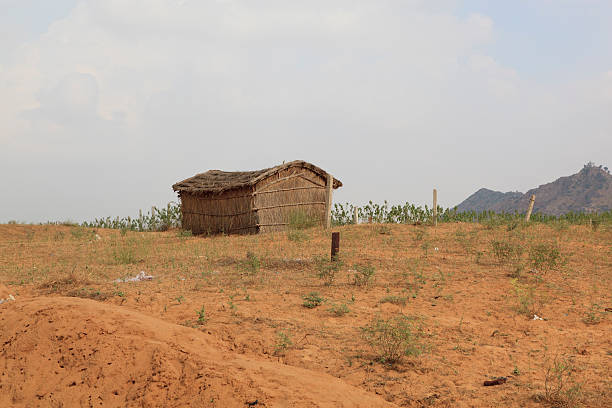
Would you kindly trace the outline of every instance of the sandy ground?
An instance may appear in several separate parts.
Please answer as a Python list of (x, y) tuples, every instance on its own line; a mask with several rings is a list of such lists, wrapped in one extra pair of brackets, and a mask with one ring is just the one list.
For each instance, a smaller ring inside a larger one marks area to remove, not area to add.
[[(0, 406), (74, 406), (347, 407), (406, 406), (410, 407), (573, 406), (612, 407), (612, 339), (608, 308), (612, 305), (612, 229), (603, 226), (596, 231), (580, 226), (485, 227), (466, 223), (432, 227), (364, 225), (340, 228), (342, 264), (331, 286), (319, 278), (318, 258), (328, 254), (329, 233), (315, 228), (289, 240), (286, 234), (227, 237), (182, 237), (176, 230), (163, 233), (135, 233), (62, 226), (0, 226), (0, 300), (12, 295), (16, 298), (0, 305)], [(386, 318), (400, 315), (413, 316), (423, 328), (417, 344), (421, 352), (393, 364), (383, 363), (361, 334), (374, 317)], [(534, 271), (528, 251), (544, 243), (560, 250), (561, 265)], [(493, 255), (495, 240), (518, 244), (526, 249), (519, 260), (505, 263)], [(353, 275), (362, 266), (374, 267), (375, 274), (369, 285), (355, 285)], [(303, 306), (304, 296), (316, 290), (325, 302), (311, 310)], [(120, 283), (115, 280), (136, 276), (141, 270), (154, 277), (150, 281)], [(571, 368), (555, 378), (550, 372), (556, 360)], [(547, 397), (546, 384), (562, 387), (557, 400)], [(505, 384), (485, 388), (483, 381), (505, 376)], [(529, 314), (521, 310), (521, 301), (529, 303)], [(346, 313), (334, 313), (340, 304), (346, 306)], [(532, 311), (545, 320), (533, 320)], [(516, 264), (525, 266), (517, 276)]]

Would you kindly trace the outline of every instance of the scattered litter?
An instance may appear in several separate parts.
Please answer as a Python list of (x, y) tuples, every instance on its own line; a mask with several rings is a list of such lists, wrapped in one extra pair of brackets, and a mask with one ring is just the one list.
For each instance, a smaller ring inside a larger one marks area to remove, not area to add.
[(154, 276), (150, 275), (147, 275), (144, 271), (140, 271), (135, 277), (121, 278), (114, 281), (119, 283), (126, 282), (136, 282), (141, 281), (152, 280)]
[(437, 251), (439, 250), (438, 247), (435, 247), (434, 250)]
[(101, 236), (96, 233), (94, 237), (96, 241), (97, 239), (98, 241), (102, 239)]
[(534, 314), (534, 316), (532, 320), (544, 320), (544, 319)]
[(483, 385), (486, 386), (491, 386), (500, 385), (506, 383), (507, 379), (507, 377), (498, 377), (492, 380), (488, 380), (484, 381)]
[(0, 304), (11, 301), (15, 301), (15, 299), (13, 295), (11, 294), (9, 294), (8, 298), (4, 299), (0, 299)]

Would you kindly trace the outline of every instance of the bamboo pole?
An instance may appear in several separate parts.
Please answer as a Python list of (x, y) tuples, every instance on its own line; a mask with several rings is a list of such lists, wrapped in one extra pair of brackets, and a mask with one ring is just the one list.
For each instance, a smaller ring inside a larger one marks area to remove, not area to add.
[(326, 190), (326, 215), (325, 228), (331, 228), (331, 217), (332, 203), (333, 181), (333, 177), (328, 172), (327, 177)]
[(437, 226), (437, 190), (435, 189), (433, 189), (433, 225), (436, 226)]
[(529, 222), (530, 220), (530, 219), (534, 205), (535, 199), (535, 194), (534, 194), (532, 195), (531, 196), (529, 205), (525, 218), (525, 222)]
[(354, 212), (353, 216), (354, 220), (354, 224), (358, 224), (358, 208), (356, 207), (354, 207)]

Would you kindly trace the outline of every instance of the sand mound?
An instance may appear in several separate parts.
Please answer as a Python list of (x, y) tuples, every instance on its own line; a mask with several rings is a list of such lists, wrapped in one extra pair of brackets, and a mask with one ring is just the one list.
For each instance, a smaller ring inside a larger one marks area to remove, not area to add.
[(224, 353), (214, 346), (215, 337), (196, 330), (171, 324), (125, 308), (77, 298), (43, 298), (23, 299), (0, 306), (0, 406), (101, 406), (228, 407), (260, 406), (273, 407), (385, 407), (394, 406), (374, 395), (368, 394), (333, 377), (265, 360), (258, 361), (244, 356)]

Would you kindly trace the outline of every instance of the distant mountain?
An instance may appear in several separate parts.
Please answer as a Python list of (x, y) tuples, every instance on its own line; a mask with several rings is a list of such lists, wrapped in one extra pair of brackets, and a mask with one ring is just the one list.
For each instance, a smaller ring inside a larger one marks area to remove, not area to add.
[(571, 211), (578, 212), (590, 212), (612, 210), (612, 177), (606, 167), (596, 166), (592, 163), (588, 163), (576, 174), (560, 178), (555, 181), (530, 190), (524, 194), (519, 192), (510, 192), (504, 193), (483, 188), (479, 190), (457, 206), (457, 211), (478, 211), (491, 210), (497, 212), (526, 212), (531, 194), (537, 195), (533, 211), (552, 215), (560, 215)]

